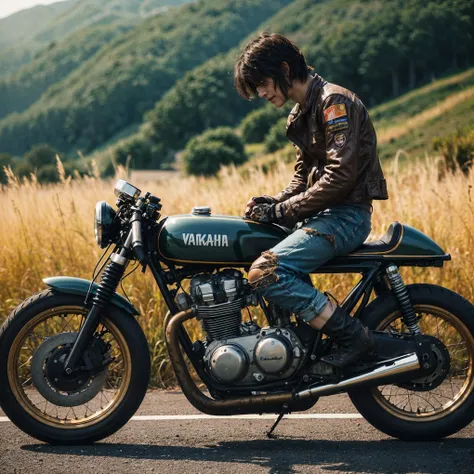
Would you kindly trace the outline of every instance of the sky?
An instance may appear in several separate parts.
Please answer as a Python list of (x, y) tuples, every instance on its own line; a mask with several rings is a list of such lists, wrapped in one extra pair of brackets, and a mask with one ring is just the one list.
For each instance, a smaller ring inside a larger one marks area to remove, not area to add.
[(45, 5), (57, 2), (59, 0), (0, 0), (0, 18), (8, 16), (18, 11), (33, 7), (33, 6), (41, 4)]

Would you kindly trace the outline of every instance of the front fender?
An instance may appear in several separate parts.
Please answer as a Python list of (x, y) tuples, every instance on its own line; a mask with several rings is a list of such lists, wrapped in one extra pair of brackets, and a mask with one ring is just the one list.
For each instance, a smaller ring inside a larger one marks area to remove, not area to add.
[[(63, 276), (56, 276), (56, 277), (43, 278), (44, 283), (58, 292), (71, 294), (82, 295), (85, 297), (89, 288), (91, 282), (88, 280), (79, 278)], [(127, 299), (117, 293), (113, 293), (110, 303), (124, 310), (132, 315), (138, 315), (139, 312), (134, 305), (130, 303)], [(93, 283), (91, 290), (91, 295), (95, 294), (99, 285), (97, 283)]]

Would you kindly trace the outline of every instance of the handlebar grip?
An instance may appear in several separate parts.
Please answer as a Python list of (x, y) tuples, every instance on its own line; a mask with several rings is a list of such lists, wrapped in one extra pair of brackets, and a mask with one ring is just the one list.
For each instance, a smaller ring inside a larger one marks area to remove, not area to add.
[(144, 264), (146, 260), (146, 257), (145, 252), (142, 245), (141, 244), (133, 247), (133, 249), (137, 258), (141, 264)]

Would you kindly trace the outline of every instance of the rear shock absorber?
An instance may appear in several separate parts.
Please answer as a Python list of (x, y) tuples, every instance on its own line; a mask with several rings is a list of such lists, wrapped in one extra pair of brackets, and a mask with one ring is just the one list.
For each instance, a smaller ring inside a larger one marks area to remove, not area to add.
[(403, 321), (412, 335), (421, 335), (416, 315), (408, 291), (400, 274), (397, 266), (391, 264), (386, 271), (390, 286), (397, 299), (402, 315)]
[(111, 260), (102, 274), (100, 283), (94, 296), (92, 302), (92, 306), (73, 346), (64, 366), (66, 374), (71, 374), (76, 367), (94, 332), (99, 322), (101, 309), (108, 303), (115, 292), (120, 281), (125, 271), (128, 260), (123, 257), (112, 253)]

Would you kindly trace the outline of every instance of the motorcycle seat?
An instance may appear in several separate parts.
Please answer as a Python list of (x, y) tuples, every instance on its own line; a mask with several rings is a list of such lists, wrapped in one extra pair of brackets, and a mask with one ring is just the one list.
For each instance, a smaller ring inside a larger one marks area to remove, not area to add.
[(373, 254), (388, 254), (396, 250), (402, 241), (404, 231), (403, 224), (396, 221), (391, 223), (387, 231), (380, 239), (365, 243), (359, 247), (353, 252), (347, 255), (351, 256)]

